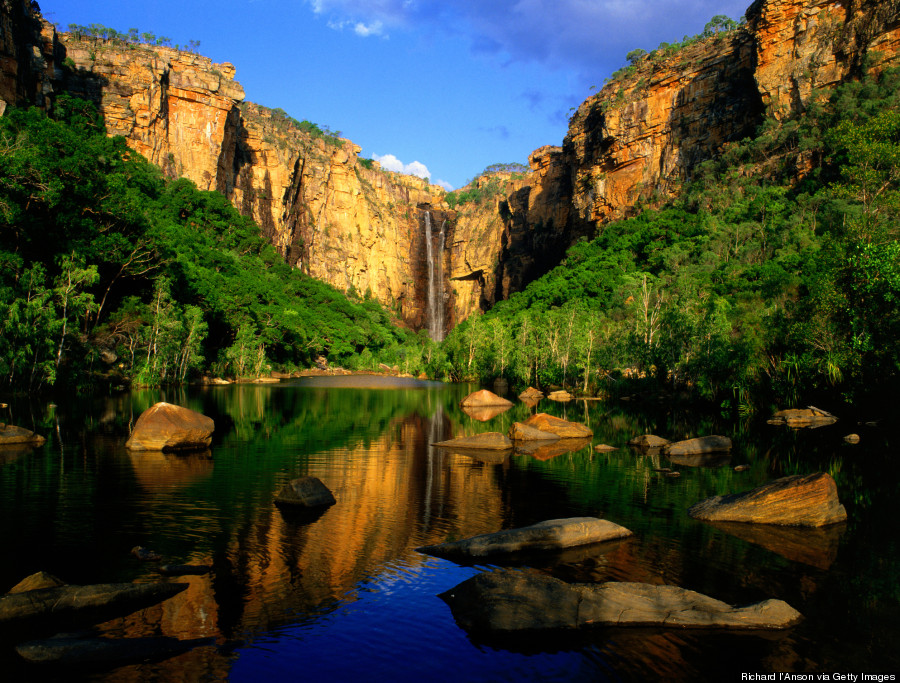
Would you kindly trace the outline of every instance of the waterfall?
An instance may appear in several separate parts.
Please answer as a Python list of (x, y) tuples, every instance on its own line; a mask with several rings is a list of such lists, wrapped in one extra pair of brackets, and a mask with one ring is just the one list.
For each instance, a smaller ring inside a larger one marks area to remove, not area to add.
[(425, 212), (426, 240), (426, 252), (428, 276), (427, 303), (426, 317), (430, 337), (436, 341), (442, 341), (444, 336), (443, 257), (446, 220), (441, 223), (439, 235), (439, 246), (436, 263), (432, 240), (432, 223), (430, 210)]

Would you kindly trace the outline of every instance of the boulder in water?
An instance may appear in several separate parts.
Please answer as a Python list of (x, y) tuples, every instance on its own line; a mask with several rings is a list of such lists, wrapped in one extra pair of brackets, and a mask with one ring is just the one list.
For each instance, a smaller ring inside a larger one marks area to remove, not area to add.
[(513, 405), (511, 401), (507, 400), (488, 390), (483, 389), (470, 394), (463, 399), (460, 404), (463, 409), (467, 407), (472, 408), (490, 406), (503, 406), (510, 407)]
[(530, 526), (484, 534), (463, 540), (416, 548), (420, 552), (456, 560), (491, 558), (519, 553), (537, 551), (556, 551), (568, 548), (619, 539), (633, 535), (630, 530), (607, 520), (590, 517), (577, 517), (544, 521)]
[(713, 497), (697, 503), (688, 510), (689, 517), (706, 521), (743, 522), (817, 527), (846, 521), (847, 515), (844, 507), (838, 500), (836, 484), (830, 475), (821, 472), (808, 475), (794, 475), (778, 479), (746, 492)]
[(138, 451), (149, 451), (204, 449), (209, 447), (214, 429), (214, 421), (198, 412), (179, 406), (161, 402), (142, 412), (136, 422), (130, 438), (125, 444), (128, 449)]
[(304, 507), (313, 507), (328, 506), (336, 503), (335, 497), (325, 484), (318, 477), (309, 476), (295, 479), (285, 485), (275, 498), (275, 502), (279, 504)]
[(589, 428), (584, 425), (578, 423), (572, 422), (543, 413), (538, 413), (527, 420), (524, 424), (528, 426), (536, 429), (554, 434), (562, 438), (583, 438), (590, 437), (594, 434)]
[(730, 451), (732, 447), (732, 442), (730, 438), (724, 436), (710, 435), (677, 442), (671, 443), (664, 447), (664, 452), (670, 456), (698, 455), (710, 453), (720, 453)]
[(46, 441), (44, 437), (24, 428), (12, 425), (6, 424), (0, 428), (0, 446), (15, 446), (22, 445), (39, 446), (43, 445)]
[(802, 614), (783, 601), (771, 599), (743, 607), (736, 607), (702, 594), (676, 586), (625, 582), (609, 582), (598, 584), (569, 584), (550, 576), (527, 572), (504, 570), (478, 574), (439, 596), (449, 605), (458, 624), (469, 633), (497, 634), (539, 630), (564, 630), (603, 626), (642, 626), (737, 629), (785, 629), (799, 622)]

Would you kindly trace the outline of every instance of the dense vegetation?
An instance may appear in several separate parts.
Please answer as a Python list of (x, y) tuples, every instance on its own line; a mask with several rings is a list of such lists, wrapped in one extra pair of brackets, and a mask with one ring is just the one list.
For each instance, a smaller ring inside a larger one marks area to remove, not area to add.
[(730, 399), (734, 406), (748, 411), (760, 396), (791, 403), (821, 391), (851, 397), (897, 386), (900, 369), (900, 246), (897, 229), (900, 207), (900, 75), (889, 71), (883, 77), (841, 87), (826, 104), (814, 107), (798, 120), (763, 125), (757, 137), (729, 146), (722, 157), (703, 166), (679, 198), (668, 205), (604, 227), (595, 238), (572, 246), (564, 263), (488, 313), (459, 325), (444, 342), (445, 370), (452, 377), (506, 377), (518, 384), (566, 384), (590, 391), (617, 386), (624, 375), (665, 386), (686, 387), (712, 400)]
[(383, 308), (370, 298), (352, 301), (329, 286), (291, 269), (261, 236), (257, 225), (237, 213), (222, 194), (199, 191), (188, 179), (165, 180), (160, 170), (126, 147), (124, 138), (106, 136), (102, 120), (92, 104), (62, 95), (49, 117), (37, 109), (7, 111), (0, 126), (0, 386), (34, 390), (57, 384), (74, 387), (91, 385), (101, 380), (117, 383), (132, 378), (143, 385), (182, 381), (204, 369), (236, 376), (257, 375), (271, 368), (307, 367), (321, 353), (334, 362), (351, 362), (364, 350), (368, 355), (399, 346), (406, 333), (393, 326)]

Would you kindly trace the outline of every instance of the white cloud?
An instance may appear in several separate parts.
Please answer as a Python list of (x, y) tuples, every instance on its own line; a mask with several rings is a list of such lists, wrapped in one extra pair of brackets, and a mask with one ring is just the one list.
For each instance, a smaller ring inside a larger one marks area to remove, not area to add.
[(406, 165), (393, 154), (387, 154), (382, 156), (374, 154), (372, 158), (380, 163), (383, 168), (390, 171), (417, 176), (423, 178), (430, 178), (431, 174), (427, 167), (419, 161), (414, 161)]
[(361, 37), (376, 36), (382, 36), (387, 37), (383, 31), (384, 27), (382, 21), (375, 21), (368, 25), (361, 22), (357, 22), (354, 27), (354, 32)]
[(437, 185), (449, 192), (453, 190), (454, 186), (448, 182), (441, 179), (438, 179), (431, 182)]

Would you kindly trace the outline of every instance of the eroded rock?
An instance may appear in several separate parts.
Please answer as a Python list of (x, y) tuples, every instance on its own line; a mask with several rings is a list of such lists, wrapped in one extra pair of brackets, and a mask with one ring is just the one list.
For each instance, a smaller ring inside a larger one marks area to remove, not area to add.
[(458, 541), (417, 548), (419, 552), (455, 560), (496, 557), (520, 553), (554, 551), (624, 538), (633, 534), (630, 530), (607, 520), (590, 517), (576, 517), (544, 521), (530, 526), (484, 534)]
[(778, 479), (746, 492), (713, 497), (697, 503), (688, 510), (689, 517), (706, 521), (743, 522), (817, 527), (846, 521), (847, 515), (844, 506), (839, 502), (836, 485), (832, 477), (825, 472), (806, 475), (794, 475)]
[(513, 441), (554, 441), (560, 439), (560, 436), (554, 433), (536, 428), (521, 422), (516, 422), (509, 428), (508, 437)]

